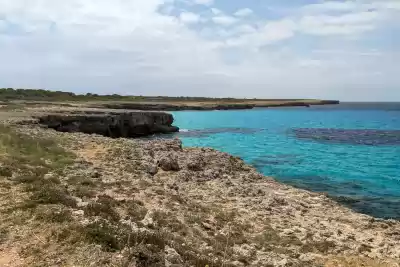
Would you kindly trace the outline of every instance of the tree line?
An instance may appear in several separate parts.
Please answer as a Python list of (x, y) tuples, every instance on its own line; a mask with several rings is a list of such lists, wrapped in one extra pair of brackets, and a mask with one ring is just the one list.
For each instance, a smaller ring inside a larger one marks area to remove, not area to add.
[(181, 96), (177, 97), (157, 96), (130, 96), (115, 94), (102, 95), (98, 94), (91, 93), (81, 94), (77, 94), (70, 92), (58, 91), (54, 91), (42, 89), (24, 89), (4, 88), (0, 88), (0, 101), (24, 100), (41, 101), (92, 101), (96, 100), (103, 101), (111, 100), (118, 101), (210, 101), (214, 100), (223, 101), (236, 101), (239, 99), (229, 98), (219, 98), (197, 97), (189, 97)]

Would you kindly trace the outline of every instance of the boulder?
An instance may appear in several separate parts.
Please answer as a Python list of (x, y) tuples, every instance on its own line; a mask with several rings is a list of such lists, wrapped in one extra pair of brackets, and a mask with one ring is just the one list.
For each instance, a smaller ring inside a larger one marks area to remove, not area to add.
[(154, 164), (149, 163), (145, 163), (144, 165), (143, 163), (143, 167), (146, 172), (153, 176), (157, 174), (158, 173), (158, 169), (156, 165)]
[(162, 170), (167, 171), (179, 171), (180, 169), (180, 168), (176, 154), (172, 153), (167, 153), (160, 157), (160, 158), (158, 161), (158, 165)]
[(204, 158), (200, 155), (196, 155), (196, 154), (190, 156), (187, 161), (187, 167), (189, 170), (196, 171), (202, 171), (205, 165), (205, 163)]
[(165, 266), (167, 267), (178, 266), (182, 266), (183, 262), (182, 258), (181, 257), (177, 252), (176, 250), (168, 246), (165, 246), (165, 251), (164, 249), (165, 257)]

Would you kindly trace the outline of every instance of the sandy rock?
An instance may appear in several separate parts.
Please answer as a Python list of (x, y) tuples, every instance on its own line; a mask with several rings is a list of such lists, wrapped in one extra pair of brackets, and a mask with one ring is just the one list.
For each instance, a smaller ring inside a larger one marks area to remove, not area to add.
[(203, 157), (200, 155), (194, 155), (188, 158), (186, 165), (189, 170), (195, 171), (199, 171), (203, 170), (204, 166), (205, 166), (204, 157)]
[(151, 227), (155, 226), (154, 225), (154, 221), (152, 217), (153, 214), (150, 212), (148, 212), (145, 217), (141, 222), (144, 226)]
[(172, 266), (175, 264), (182, 264), (183, 262), (182, 258), (181, 257), (177, 252), (176, 250), (168, 246), (166, 246), (164, 251), (165, 253), (165, 266), (167, 267)]
[(246, 259), (250, 259), (255, 252), (256, 254), (256, 249), (248, 244), (244, 244), (240, 246), (236, 245), (233, 247), (233, 251), (240, 257)]
[(220, 171), (217, 169), (208, 169), (203, 172), (203, 178), (208, 181), (209, 180), (213, 180), (217, 179), (220, 175)]
[(182, 170), (178, 172), (176, 176), (176, 179), (180, 181), (187, 182), (193, 180), (193, 176), (192, 172), (186, 170)]
[(167, 171), (179, 171), (180, 169), (177, 156), (175, 153), (165, 153), (158, 161), (158, 165), (162, 170)]
[(72, 214), (75, 216), (79, 217), (83, 217), (84, 215), (84, 211), (82, 210), (74, 210), (73, 212), (72, 210)]
[(153, 176), (157, 174), (158, 172), (158, 168), (156, 164), (145, 162), (147, 163), (143, 163), (142, 166), (145, 171), (146, 172), (151, 175)]

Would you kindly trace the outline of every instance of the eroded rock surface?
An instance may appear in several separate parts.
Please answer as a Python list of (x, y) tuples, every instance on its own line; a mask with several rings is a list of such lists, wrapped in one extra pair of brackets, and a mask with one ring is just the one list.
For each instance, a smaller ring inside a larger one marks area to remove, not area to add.
[(37, 116), (39, 123), (53, 129), (62, 132), (81, 132), (91, 134), (99, 134), (105, 136), (116, 138), (123, 137), (133, 137), (144, 136), (159, 133), (165, 133), (178, 132), (179, 128), (175, 126), (172, 126), (173, 120), (173, 116), (170, 114), (162, 112), (148, 112), (136, 111), (114, 112), (107, 112), (88, 112), (73, 114), (75, 113), (64, 113), (41, 115)]
[[(34, 246), (34, 242), (40, 246), (41, 259), (56, 266), (59, 261), (65, 262), (65, 266), (86, 266), (79, 259), (90, 259), (93, 266), (208, 266), (239, 267), (243, 266), (306, 267), (334, 266), (353, 267), (357, 266), (374, 267), (399, 267), (400, 257), (400, 221), (377, 219), (354, 212), (321, 194), (300, 190), (277, 182), (271, 178), (263, 176), (239, 158), (209, 148), (184, 148), (180, 140), (150, 140), (112, 139), (101, 136), (78, 133), (63, 133), (36, 127), (22, 126), (19, 130), (36, 138), (44, 137), (63, 140), (62, 146), (76, 154), (77, 158), (74, 164), (64, 169), (59, 182), (62, 187), (77, 199), (77, 206), (71, 207), (74, 228), (61, 234), (74, 233), (78, 225), (92, 225), (97, 222), (102, 222), (100, 230), (95, 232), (97, 243), (99, 234), (113, 233), (97, 246), (83, 242), (73, 242), (74, 249), (67, 249), (59, 243), (55, 246), (41, 243), (47, 238), (46, 233), (35, 231), (40, 240), (32, 238), (14, 240), (13, 246), (19, 242), (24, 246)], [(106, 250), (115, 236), (124, 241), (115, 245), (116, 249)], [(59, 246), (70, 254), (55, 253), (51, 248)], [(101, 207), (96, 211), (88, 213), (88, 207)], [(54, 242), (54, 236), (50, 236), (49, 242)], [(33, 231), (25, 231), (31, 236)]]

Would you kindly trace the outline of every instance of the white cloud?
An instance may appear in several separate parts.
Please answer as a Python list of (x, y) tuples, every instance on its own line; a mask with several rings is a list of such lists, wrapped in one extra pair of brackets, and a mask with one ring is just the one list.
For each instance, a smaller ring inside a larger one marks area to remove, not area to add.
[(224, 15), (220, 15), (220, 16), (213, 17), (212, 20), (215, 23), (220, 25), (227, 26), (231, 25), (237, 22), (237, 19), (231, 16)]
[(296, 26), (294, 22), (290, 20), (281, 20), (283, 21), (269, 22), (261, 28), (257, 30), (251, 31), (238, 37), (231, 39), (227, 41), (228, 46), (237, 46), (246, 47), (250, 49), (257, 48), (273, 43), (288, 39), (294, 36), (296, 28)]
[(256, 29), (252, 26), (248, 24), (244, 24), (240, 25), (234, 29), (237, 33), (241, 33), (245, 34), (246, 33), (255, 33), (256, 31)]
[(215, 15), (220, 15), (224, 13), (219, 9), (215, 8), (211, 8), (211, 12)]
[(369, 11), (377, 9), (380, 10), (386, 9), (390, 9), (399, 10), (400, 8), (400, 2), (397, 0), (359, 0), (357, 1), (347, 0), (345, 1), (326, 1), (321, 3), (308, 5), (303, 8), (303, 11), (308, 12), (320, 13), (335, 12), (354, 12)]
[(335, 17), (331, 16), (322, 16), (318, 18), (320, 18), (322, 23), (331, 24), (356, 24), (369, 23), (375, 21), (379, 18), (379, 13), (375, 11), (371, 11), (369, 12), (364, 12), (348, 14), (340, 16)]
[(208, 6), (213, 5), (214, 1), (215, 0), (194, 0), (194, 3), (201, 5), (206, 5)]
[(1, 20), (0, 21), (0, 35), (1, 33), (1, 32), (6, 30), (8, 27), (7, 23), (5, 21)]
[(180, 15), (180, 20), (184, 23), (189, 23), (187, 24), (194, 23), (198, 23), (200, 20), (200, 16), (197, 14), (190, 12), (182, 12)]
[(319, 35), (346, 34), (356, 34), (361, 33), (375, 29), (375, 23), (379, 18), (379, 12), (363, 12), (359, 13), (346, 14), (339, 16), (329, 16), (325, 15), (313, 16), (305, 16), (299, 21), (301, 30), (305, 33)]
[[(385, 96), (389, 99), (400, 98), (398, 91), (400, 80), (397, 63), (400, 59), (399, 53), (362, 47), (369, 45), (368, 40), (362, 43), (356, 38), (349, 42), (341, 38), (331, 38), (339, 34), (368, 36), (372, 38), (386, 38), (374, 35), (380, 29), (389, 27), (394, 20), (397, 5), (393, 2), (359, 1), (359, 6), (354, 7), (332, 6), (305, 8), (286, 17), (273, 20), (229, 16), (226, 10), (207, 7), (195, 7), (192, 3), (208, 5), (214, 1), (193, 1), (184, 8), (178, 5), (168, 8), (174, 12), (159, 13), (160, 8), (177, 3), (171, 0), (114, 0), (68, 0), (0, 0), (0, 18), (7, 18), (0, 31), (0, 57), (5, 64), (0, 65), (0, 86), (47, 88), (104, 93), (225, 96), (270, 97), (356, 98), (362, 95), (372, 98)], [(194, 27), (187, 24), (201, 22), (206, 15), (213, 23), (200, 23)], [(170, 14), (182, 9), (186, 10), (176, 17)], [(199, 9), (208, 9), (200, 14), (194, 12)], [(375, 5), (375, 9), (369, 10), (367, 6)], [(310, 34), (319, 39), (308, 39)], [(10, 24), (14, 27), (3, 28)], [(307, 46), (310, 42), (313, 50)]]
[(363, 56), (374, 57), (378, 57), (383, 55), (381, 51), (375, 50), (359, 51), (335, 50), (320, 50), (316, 49), (318, 50), (311, 51), (316, 54), (321, 54), (337, 56), (360, 56), (365, 57)]
[(264, 39), (268, 42), (278, 41), (283, 40), (289, 38), (293, 36), (296, 29), (296, 25), (293, 21), (289, 20), (281, 20), (283, 21), (271, 22), (266, 24), (262, 32), (263, 32)]
[(234, 15), (240, 17), (245, 17), (251, 15), (253, 12), (254, 11), (248, 8), (243, 8), (245, 9), (240, 9), (235, 12)]
[(299, 60), (298, 64), (300, 65), (298, 66), (305, 67), (317, 67), (322, 66), (323, 62), (321, 60), (309, 59), (302, 59), (304, 60)]
[(327, 1), (322, 3), (306, 5), (303, 9), (304, 11), (309, 12), (321, 13), (333, 11), (341, 11), (346, 12), (355, 10), (361, 6), (361, 3), (357, 1)]
[(378, 8), (391, 9), (396, 10), (400, 10), (400, 2), (398, 1), (392, 1), (388, 2), (377, 2), (373, 5)]

